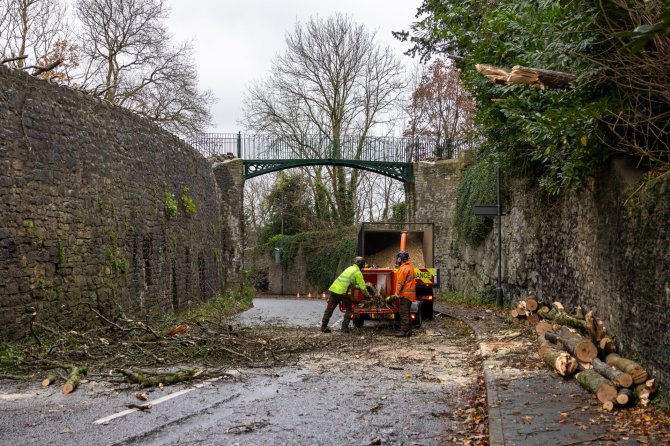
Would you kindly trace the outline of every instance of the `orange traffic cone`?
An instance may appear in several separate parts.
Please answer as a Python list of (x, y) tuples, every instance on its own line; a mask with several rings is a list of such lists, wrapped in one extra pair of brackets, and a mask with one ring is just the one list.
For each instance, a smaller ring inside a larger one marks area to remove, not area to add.
[(299, 299), (300, 298), (300, 294), (299, 291), (296, 295), (296, 299)]
[(308, 295), (308, 299), (310, 299), (311, 301), (312, 297), (311, 292), (309, 292)]

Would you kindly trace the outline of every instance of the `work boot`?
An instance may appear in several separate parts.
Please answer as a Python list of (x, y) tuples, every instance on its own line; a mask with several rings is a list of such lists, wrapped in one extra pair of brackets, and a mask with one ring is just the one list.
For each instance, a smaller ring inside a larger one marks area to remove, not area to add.
[(341, 330), (342, 333), (350, 333), (351, 331), (349, 327), (343, 327)]
[(321, 332), (326, 333), (330, 333), (331, 331), (331, 329), (330, 328), (326, 326), (322, 326), (321, 328)]

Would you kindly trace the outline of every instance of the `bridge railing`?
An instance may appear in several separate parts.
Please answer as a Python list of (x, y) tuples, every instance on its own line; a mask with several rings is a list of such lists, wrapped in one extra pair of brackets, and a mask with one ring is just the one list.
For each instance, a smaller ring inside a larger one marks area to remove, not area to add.
[(337, 144), (332, 138), (316, 135), (309, 135), (299, 139), (268, 135), (247, 135), (239, 133), (204, 133), (192, 138), (189, 143), (207, 157), (218, 155), (230, 155), (247, 160), (333, 159), (390, 162), (412, 162), (454, 157), (459, 149), (453, 147), (449, 149), (440, 146), (436, 138), (420, 137), (385, 137), (344, 135)]

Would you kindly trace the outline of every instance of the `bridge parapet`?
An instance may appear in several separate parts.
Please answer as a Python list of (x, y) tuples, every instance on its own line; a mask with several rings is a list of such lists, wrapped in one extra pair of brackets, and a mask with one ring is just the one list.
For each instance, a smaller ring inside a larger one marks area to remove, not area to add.
[(350, 135), (343, 135), (338, 142), (324, 135), (307, 135), (300, 137), (292, 137), (260, 134), (248, 135), (237, 133), (207, 133), (196, 135), (189, 143), (207, 157), (230, 154), (245, 160), (342, 160), (397, 162), (409, 163), (428, 160), (452, 158), (459, 148), (445, 147), (436, 138), (422, 137), (385, 137)]

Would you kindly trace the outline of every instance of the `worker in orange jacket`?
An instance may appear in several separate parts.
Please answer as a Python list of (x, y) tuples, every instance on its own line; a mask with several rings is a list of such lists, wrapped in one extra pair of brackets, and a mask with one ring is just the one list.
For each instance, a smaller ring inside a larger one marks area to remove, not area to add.
[(410, 318), (410, 310), (412, 302), (416, 302), (416, 281), (414, 272), (414, 268), (409, 261), (409, 253), (406, 251), (399, 251), (397, 257), (397, 262), (399, 265), (396, 275), (396, 294), (399, 299), (400, 331), (395, 334), (396, 337), (407, 337), (411, 336), (412, 330), (412, 326)]

